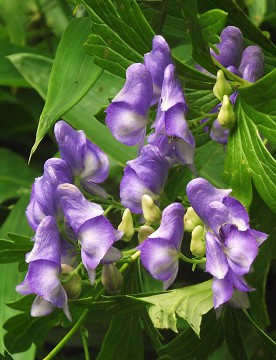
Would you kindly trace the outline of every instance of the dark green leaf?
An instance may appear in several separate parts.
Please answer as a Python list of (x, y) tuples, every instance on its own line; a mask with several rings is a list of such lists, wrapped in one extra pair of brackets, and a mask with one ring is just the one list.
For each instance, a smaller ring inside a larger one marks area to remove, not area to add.
[(0, 354), (0, 360), (14, 360), (12, 356), (5, 350), (4, 353), (4, 355)]
[(0, 203), (8, 199), (14, 198), (18, 198), (21, 194), (29, 194), (31, 187), (33, 181), (36, 173), (31, 167), (29, 167), (25, 159), (10, 150), (4, 148), (0, 148)]
[(83, 44), (90, 32), (90, 22), (88, 18), (80, 18), (72, 20), (63, 35), (57, 51), (50, 77), (45, 105), (39, 121), (35, 143), (31, 151), (31, 156), (36, 149), (39, 143), (54, 123), (82, 99), (97, 80), (103, 71), (94, 64), (92, 59), (88, 56), (83, 48)]
[(229, 350), (233, 357), (233, 359), (242, 360), (247, 360), (248, 358), (247, 352), (244, 343), (239, 323), (237, 310), (227, 307), (224, 312), (223, 316), (224, 324), (224, 329), (225, 339), (227, 343)]
[(26, 253), (30, 251), (32, 249), (33, 243), (31, 242), (29, 237), (20, 236), (15, 234), (8, 234), (8, 235), (11, 240), (1, 239), (0, 240), (0, 263), (9, 263), (13, 262), (24, 261)]
[(227, 13), (219, 9), (213, 9), (201, 15), (199, 19), (200, 24), (202, 28), (203, 34), (207, 41), (213, 44), (218, 43), (220, 40), (219, 36), (218, 36), (224, 28), (226, 24), (227, 18)]

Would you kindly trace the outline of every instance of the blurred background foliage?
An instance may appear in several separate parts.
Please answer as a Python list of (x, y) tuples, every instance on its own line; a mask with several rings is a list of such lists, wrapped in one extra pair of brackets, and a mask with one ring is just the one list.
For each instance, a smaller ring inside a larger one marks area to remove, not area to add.
[[(28, 203), (31, 186), (34, 178), (42, 174), (45, 160), (55, 155), (58, 150), (51, 129), (38, 147), (29, 166), (27, 163), (32, 145), (35, 139), (39, 119), (44, 107), (50, 73), (62, 35), (73, 18), (80, 18), (88, 15), (84, 6), (73, 1), (57, 0), (0, 0), (0, 197), (0, 238), (10, 239), (8, 232), (29, 236), (33, 235), (24, 216), (25, 209)], [(72, 105), (60, 115), (77, 129), (84, 129), (88, 137), (100, 145), (111, 157), (111, 174), (106, 186), (112, 193), (117, 192), (119, 182), (122, 175), (122, 165), (129, 159), (135, 157), (135, 149), (125, 147), (117, 144), (107, 132), (105, 126), (97, 120), (102, 116), (101, 110), (118, 91), (125, 80), (115, 75), (116, 70), (100, 72), (87, 86), (86, 94), (82, 94), (82, 100)], [(181, 61), (193, 66), (195, 62), (192, 58), (192, 46), (187, 34), (188, 22), (183, 18), (177, 0), (136, 1), (155, 33), (163, 35), (171, 46), (173, 54)], [(224, 186), (223, 171), (225, 155), (221, 145), (208, 140), (203, 135), (202, 144), (196, 151), (196, 166), (200, 174), (212, 181), (215, 186)], [(12, 315), (16, 315), (15, 311), (4, 304), (18, 298), (14, 288), (24, 277), (25, 268), (19, 263), (5, 263), (5, 250), (0, 248), (1, 270), (0, 295), (0, 322), (1, 326)], [(276, 37), (276, 9), (275, 0), (237, 0), (236, 2), (256, 25), (274, 42)], [(273, 295), (275, 300), (276, 284), (276, 266), (273, 262), (269, 272), (267, 263), (255, 264), (257, 268), (263, 269), (264, 275), (261, 280), (268, 274), (266, 292), (263, 287), (263, 299), (267, 302), (270, 320), (269, 331), (275, 334), (276, 322), (275, 303), (273, 308)], [(264, 231), (272, 232), (271, 225), (273, 217), (254, 189), (254, 199), (251, 209), (255, 228), (261, 223)], [(183, 169), (170, 173), (166, 189), (169, 198), (174, 198), (174, 193), (181, 191), (185, 196), (185, 186), (191, 178), (191, 174)], [(97, 352), (110, 319), (108, 315), (94, 313), (91, 325), (94, 351)], [(252, 354), (249, 354), (251, 359), (270, 359), (271, 355), (267, 351), (258, 341), (253, 345), (255, 330), (248, 331), (246, 323), (241, 320), (241, 331), (246, 332), (245, 343), (251, 344)], [(67, 331), (58, 328), (51, 331), (44, 346), (37, 351), (37, 359), (42, 358)], [(79, 350), (81, 346), (77, 338), (73, 338), (68, 352), (64, 351), (58, 359), (80, 359)], [(212, 354), (212, 359), (232, 359), (229, 351), (221, 339), (217, 339), (221, 347)], [(14, 360), (24, 359), (31, 360), (35, 358), (35, 349), (33, 345), (27, 352), (13, 355)], [(262, 310), (255, 319), (262, 328), (266, 328), (269, 323), (267, 312)], [(196, 348), (198, 340), (189, 328), (184, 333), (182, 341), (188, 340)], [(185, 274), (181, 281), (191, 283), (191, 277), (195, 276), (185, 265), (181, 274)], [(206, 12), (211, 1), (198, 1), (199, 11)], [(0, 332), (0, 354), (4, 351), (3, 337), (6, 331), (1, 327)], [(175, 359), (189, 359), (190, 354), (178, 358), (180, 350), (175, 343)], [(16, 342), (25, 342), (24, 336), (15, 340), (11, 347), (21, 348)], [(264, 245), (263, 251), (270, 257), (272, 252), (269, 246)], [(164, 330), (166, 341), (172, 340), (172, 333)], [(268, 72), (273, 68), (267, 55), (266, 67)], [(167, 359), (165, 349), (160, 354), (160, 359)], [(150, 347), (147, 353), (148, 359), (153, 359)], [(252, 298), (252, 305), (260, 300)], [(193, 92), (187, 95), (193, 100)], [(208, 100), (214, 101), (212, 93)], [(10, 359), (7, 354), (1, 358)], [(89, 42), (86, 49), (89, 54)], [(88, 34), (92, 33), (89, 25)], [(179, 183), (176, 190), (175, 182)]]

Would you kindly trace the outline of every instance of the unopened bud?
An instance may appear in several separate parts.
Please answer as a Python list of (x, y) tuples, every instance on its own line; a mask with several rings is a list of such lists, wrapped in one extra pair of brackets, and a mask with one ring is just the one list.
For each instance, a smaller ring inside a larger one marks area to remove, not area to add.
[(192, 253), (194, 255), (198, 257), (202, 257), (205, 255), (206, 251), (206, 247), (204, 237), (204, 227), (200, 225), (198, 225), (193, 229), (192, 233), (190, 246), (190, 250)]
[(142, 208), (144, 217), (146, 221), (147, 222), (151, 224), (159, 223), (161, 219), (161, 212), (159, 208), (155, 205), (153, 200), (150, 196), (145, 194), (145, 195), (142, 196)]
[(122, 275), (119, 271), (115, 264), (111, 263), (112, 264), (104, 264), (103, 267), (102, 272), (102, 276), (101, 280), (104, 287), (109, 293), (114, 293), (118, 292), (121, 288), (123, 281), (123, 277)]
[(148, 236), (149, 236), (155, 231), (152, 227), (147, 225), (144, 225), (140, 227), (138, 231), (138, 238), (139, 244), (140, 244), (148, 238)]
[(198, 225), (203, 225), (202, 221), (196, 213), (192, 207), (189, 207), (186, 212), (184, 216), (184, 227), (185, 231), (190, 232), (192, 232), (194, 228)]
[(62, 285), (67, 294), (68, 298), (75, 299), (73, 298), (78, 298), (81, 292), (82, 286), (82, 281), (81, 277), (77, 274), (70, 275), (75, 269), (72, 267), (66, 264), (61, 264), (61, 268), (62, 272), (61, 275)]
[(127, 207), (124, 212), (122, 218), (122, 220), (118, 227), (118, 230), (124, 232), (122, 239), (123, 240), (127, 242), (128, 241), (130, 241), (134, 233), (134, 229), (132, 216), (130, 211)]
[(213, 92), (216, 97), (221, 101), (222, 101), (224, 95), (230, 95), (232, 91), (231, 86), (225, 78), (224, 74), (222, 70), (219, 70), (218, 69), (216, 82), (213, 88)]
[(224, 95), (223, 97), (221, 109), (220, 109), (217, 120), (218, 120), (219, 124), (225, 129), (230, 129), (234, 126), (235, 122), (235, 113), (232, 104), (227, 95)]

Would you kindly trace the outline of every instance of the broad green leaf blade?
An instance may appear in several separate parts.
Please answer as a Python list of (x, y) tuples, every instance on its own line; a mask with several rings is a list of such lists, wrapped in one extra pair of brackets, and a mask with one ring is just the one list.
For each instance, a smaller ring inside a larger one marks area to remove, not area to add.
[(227, 154), (225, 168), (225, 172), (231, 188), (233, 189), (233, 195), (247, 207), (249, 206), (252, 200), (252, 193), (251, 176), (259, 193), (263, 199), (272, 210), (276, 213), (276, 162), (265, 146), (259, 134), (257, 126), (254, 123), (250, 112), (248, 115), (248, 106), (244, 103), (242, 99), (238, 99), (235, 106), (237, 118), (237, 123), (234, 129), (230, 134), (227, 147)]
[(248, 13), (251, 20), (256, 26), (259, 26), (263, 20), (264, 18), (264, 16), (267, 10), (267, 0), (252, 0), (246, 4), (248, 9)]
[(227, 343), (230, 352), (235, 360), (248, 360), (248, 355), (244, 343), (243, 338), (240, 327), (239, 322), (237, 310), (227, 307), (223, 315), (224, 317), (224, 329), (225, 339)]
[(0, 239), (0, 263), (11, 263), (13, 262), (24, 261), (26, 253), (30, 251), (32, 251), (31, 250), (33, 246), (33, 242), (31, 242), (29, 237), (21, 236), (14, 234), (8, 234), (8, 235), (11, 240), (4, 239)]
[(72, 20), (64, 32), (56, 54), (50, 77), (47, 95), (45, 105), (39, 121), (35, 143), (31, 151), (31, 157), (38, 145), (52, 125), (82, 99), (97, 80), (103, 70), (96, 66), (90, 56), (87, 55), (83, 47), (83, 44), (89, 35), (91, 26), (89, 18), (79, 18)]
[(243, 107), (254, 123), (258, 128), (261, 134), (274, 144), (276, 144), (276, 129), (275, 125), (276, 121), (276, 101), (275, 97), (276, 89), (276, 69), (249, 87), (241, 88), (239, 91), (239, 95), (244, 103)]
[(8, 199), (14, 198), (18, 198), (21, 194), (29, 194), (31, 187), (34, 178), (37, 173), (32, 168), (27, 165), (26, 160), (19, 155), (15, 153), (10, 150), (4, 148), (0, 148), (0, 203)]
[[(106, 106), (107, 99), (115, 96), (123, 85), (123, 80), (108, 73), (103, 73), (95, 85), (89, 91), (80, 102), (73, 107), (70, 111), (63, 116), (63, 119), (68, 122), (77, 130), (81, 129), (84, 130), (88, 138), (96, 144), (108, 155), (121, 166), (125, 166), (126, 161), (135, 158), (137, 153), (135, 147), (128, 147), (116, 141), (108, 130), (106, 126), (97, 121), (93, 116), (102, 106)], [(46, 57), (29, 54), (18, 54), (10, 57), (10, 59), (27, 82), (29, 82), (44, 99), (46, 98), (47, 88), (52, 64), (52, 60)]]
[(200, 331), (200, 326), (202, 318), (202, 315), (206, 314), (209, 310), (213, 308), (212, 287), (212, 280), (208, 280), (208, 281), (195, 285), (173, 290), (166, 293), (152, 296), (139, 298), (139, 300), (148, 302), (152, 304), (149, 309), (149, 313), (155, 327), (160, 328), (171, 328), (172, 330), (177, 332), (176, 321), (177, 323), (176, 314), (186, 320), (199, 337)]

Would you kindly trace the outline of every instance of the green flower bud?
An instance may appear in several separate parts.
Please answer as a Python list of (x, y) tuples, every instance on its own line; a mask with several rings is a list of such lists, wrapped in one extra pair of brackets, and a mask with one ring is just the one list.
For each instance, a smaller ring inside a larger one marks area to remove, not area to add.
[(132, 216), (130, 211), (127, 207), (124, 212), (122, 218), (122, 222), (119, 224), (118, 229), (119, 231), (123, 231), (124, 233), (122, 240), (126, 241), (126, 242), (130, 241), (134, 233), (134, 229)]
[(203, 223), (202, 221), (193, 209), (192, 207), (189, 207), (186, 212), (184, 216), (184, 227), (185, 231), (190, 232), (192, 232), (194, 228), (198, 225), (202, 225), (203, 227)]
[(213, 92), (216, 97), (221, 101), (222, 101), (224, 95), (230, 95), (232, 91), (231, 86), (225, 78), (224, 74), (222, 70), (219, 70), (218, 69), (216, 82), (213, 88)]
[(61, 268), (62, 272), (61, 273), (61, 277), (62, 285), (67, 294), (68, 298), (74, 299), (79, 297), (78, 296), (80, 295), (82, 287), (82, 281), (81, 277), (77, 274), (70, 275), (75, 269), (72, 267), (66, 264), (61, 264)]
[(200, 225), (198, 225), (193, 229), (192, 233), (190, 246), (190, 250), (192, 253), (194, 255), (198, 257), (202, 257), (205, 255), (206, 251), (206, 247), (204, 237), (204, 227)]
[(145, 194), (145, 195), (142, 196), (142, 208), (144, 217), (146, 221), (147, 222), (151, 224), (159, 223), (161, 219), (161, 212), (159, 208), (155, 205), (153, 200), (150, 196)]
[(111, 263), (112, 264), (105, 264), (103, 265), (102, 276), (101, 280), (104, 287), (109, 293), (114, 293), (118, 292), (121, 288), (123, 281), (123, 277), (121, 273), (119, 271), (115, 264)]
[(152, 227), (147, 225), (144, 225), (140, 227), (138, 231), (138, 240), (140, 245), (144, 240), (146, 240), (147, 239), (149, 235), (150, 235), (155, 231)]
[(224, 95), (223, 97), (221, 109), (220, 110), (217, 118), (220, 125), (225, 129), (230, 129), (234, 126), (235, 122), (235, 113), (232, 104), (227, 95)]

